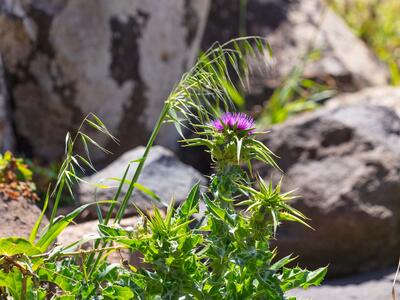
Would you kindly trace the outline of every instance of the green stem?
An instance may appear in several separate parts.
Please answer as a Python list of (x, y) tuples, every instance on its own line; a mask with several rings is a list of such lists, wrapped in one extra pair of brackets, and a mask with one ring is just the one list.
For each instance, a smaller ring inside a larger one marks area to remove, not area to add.
[[(81, 250), (77, 251), (66, 252), (57, 254), (57, 256), (62, 257), (79, 256), (83, 254), (85, 255), (93, 253), (102, 252), (100, 251), (122, 250), (128, 248), (125, 246), (117, 246), (113, 247), (109, 247), (98, 249)], [(50, 255), (50, 253), (41, 253), (43, 254), (38, 254), (30, 256), (32, 258), (48, 258)]]
[[(111, 205), (103, 222), (104, 225), (107, 225), (112, 215), (112, 213), (114, 209), (119, 198), (119, 196), (122, 190), (123, 184), (129, 171), (130, 165), (128, 165), (126, 169), (120, 184), (118, 188), (117, 192), (114, 197), (114, 201)], [(94, 264), (92, 265), (93, 260), (95, 256), (95, 252), (91, 253), (86, 264), (89, 268), (90, 265), (91, 267), (89, 274), (90, 277), (92, 273), (93, 272), (100, 261), (102, 254), (105, 251), (102, 251), (97, 257)], [(95, 250), (97, 250), (99, 246), (101, 241), (100, 240), (96, 240), (94, 247)], [(103, 246), (103, 248), (107, 247), (108, 243), (109, 242), (103, 242), (102, 248)]]
[(134, 190), (136, 184), (138, 180), (143, 168), (149, 152), (154, 143), (156, 138), (165, 119), (168, 113), (170, 107), (168, 102), (166, 102), (161, 113), (147, 144), (143, 155), (134, 174), (127, 191), (117, 213), (114, 223), (119, 224), (129, 203), (129, 200)]
[(49, 227), (50, 229), (52, 225), (57, 212), (58, 207), (61, 196), (65, 182), (65, 180), (63, 177), (62, 179), (59, 186), (58, 187), (56, 198), (54, 204), (51, 215), (49, 223)]
[[(143, 155), (134, 174), (127, 191), (121, 204), (118, 210), (114, 223), (119, 224), (123, 216), (135, 187), (143, 168), (149, 152), (154, 143), (157, 136), (170, 108), (169, 104), (170, 103), (166, 102), (155, 125), (155, 126), (147, 144)], [(92, 264), (94, 257), (95, 253), (93, 253), (88, 257), (87, 266), (92, 265), (89, 275), (90, 276), (97, 266), (99, 262), (103, 252), (102, 250), (98, 255), (93, 265)], [(107, 224), (110, 218), (115, 207), (115, 205), (111, 205), (107, 214), (104, 224)], [(124, 184), (128, 169), (127, 169), (124, 175), (124, 178), (121, 183), (116, 195), (115, 200), (118, 200), (119, 195), (121, 191), (122, 185)], [(96, 242), (95, 249), (99, 246), (100, 242)], [(106, 246), (107, 242), (103, 245)]]
[(122, 178), (121, 184), (119, 186), (116, 194), (113, 200), (115, 201), (111, 204), (111, 205), (104, 221), (104, 224), (107, 225), (112, 215), (112, 213), (115, 207), (118, 200), (120, 194), (122, 190), (123, 185), (125, 182), (127, 175), (129, 171), (130, 165), (128, 165)]

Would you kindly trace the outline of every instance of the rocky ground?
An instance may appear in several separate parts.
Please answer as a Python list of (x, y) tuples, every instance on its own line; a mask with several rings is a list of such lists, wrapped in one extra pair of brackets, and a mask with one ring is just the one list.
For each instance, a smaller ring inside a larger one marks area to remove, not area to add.
[[(300, 298), (298, 299), (321, 300), (392, 300), (392, 289), (393, 281), (395, 277), (395, 273), (393, 268), (384, 270), (366, 273), (350, 277), (346, 277), (341, 279), (325, 281), (322, 286), (309, 288), (308, 290), (297, 290), (291, 294)], [(399, 285), (395, 293), (397, 298), (400, 296), (399, 289)]]

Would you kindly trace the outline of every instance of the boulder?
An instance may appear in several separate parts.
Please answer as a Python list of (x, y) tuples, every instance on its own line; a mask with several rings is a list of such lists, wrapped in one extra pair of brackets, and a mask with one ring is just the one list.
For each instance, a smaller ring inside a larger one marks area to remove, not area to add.
[[(330, 275), (357, 272), (393, 264), (398, 258), (398, 251), (400, 244), (400, 152), (400, 120), (394, 111), (386, 107), (373, 105), (352, 105), (329, 109), (322, 109), (293, 119), (281, 125), (272, 128), (272, 132), (265, 136), (264, 142), (282, 159), (277, 160), (284, 173), (283, 189), (287, 191), (295, 189), (300, 198), (293, 201), (293, 205), (311, 219), (309, 223), (316, 231), (310, 230), (298, 224), (286, 223), (281, 227), (277, 236), (277, 245), (281, 255), (293, 253), (300, 256), (300, 263), (310, 268), (329, 264)], [(274, 179), (278, 181), (283, 174), (277, 174), (261, 166), (256, 166), (255, 170), (267, 180)]]
[[(153, 209), (154, 205), (163, 208), (173, 199), (178, 204), (185, 200), (193, 185), (199, 182), (204, 183), (204, 177), (192, 167), (180, 162), (172, 152), (161, 146), (155, 146), (150, 151), (139, 180), (140, 184), (149, 189), (157, 195), (164, 204), (162, 205), (147, 194), (136, 189), (131, 200), (137, 207), (144, 211)], [(138, 147), (127, 152), (105, 168), (93, 175), (83, 179), (89, 183), (80, 184), (78, 192), (78, 196), (82, 204), (92, 202), (96, 199), (100, 200), (113, 199), (115, 195), (119, 182), (108, 178), (122, 178), (127, 166), (131, 163), (130, 169), (126, 178), (130, 181), (136, 169), (137, 162), (132, 162), (141, 158), (144, 152), (145, 147)], [(126, 211), (127, 216), (137, 213), (136, 209), (133, 205), (129, 205)], [(119, 200), (123, 198), (128, 188), (128, 184), (124, 184)], [(113, 187), (114, 188), (100, 189), (92, 184), (100, 184)], [(107, 211), (107, 207), (103, 207), (103, 211)]]
[[(355, 91), (368, 86), (382, 85), (388, 83), (389, 75), (387, 68), (378, 60), (362, 41), (353, 34), (344, 21), (328, 8), (319, 0), (248, 0), (246, 8), (241, 10), (247, 15), (244, 23), (246, 35), (264, 36), (271, 45), (273, 52), (273, 61), (268, 57), (264, 58), (271, 68), (258, 70), (259, 62), (255, 62), (256, 67), (250, 77), (250, 98), (257, 102), (264, 101), (271, 93), (294, 68), (303, 65), (303, 75), (307, 78), (315, 79), (341, 91)], [(223, 42), (239, 35), (239, 23), (241, 12), (239, 0), (214, 0), (211, 5), (209, 21), (206, 28), (202, 47), (206, 48), (216, 40)], [(312, 51), (316, 51), (320, 54), (317, 59), (305, 61), (305, 57)]]
[[(41, 211), (33, 202), (23, 199), (13, 200), (8, 198), (4, 194), (0, 193), (0, 214), (2, 218), (0, 225), (0, 237), (8, 237), (15, 236), (20, 237), (29, 238), (31, 231), (40, 215)], [(42, 225), (46, 225), (48, 222), (45, 216), (42, 221)]]
[(327, 102), (327, 107), (334, 108), (345, 105), (366, 104), (371, 104), (389, 107), (389, 108), (393, 109), (400, 117), (400, 88), (392, 86), (381, 86), (375, 87), (367, 88), (355, 93), (348, 93), (342, 94), (332, 99)]
[(4, 152), (8, 150), (13, 150), (14, 143), (14, 139), (9, 110), (9, 98), (7, 89), (6, 84), (4, 71), (2, 59), (0, 55), (0, 153)]
[[(28, 1), (15, 0), (0, 2), (0, 51), (3, 55), (7, 72), (10, 76), (10, 92), (13, 98), (13, 114), (16, 133), (24, 142), (25, 150), (45, 160), (57, 159), (64, 153), (64, 138), (67, 131), (75, 130), (86, 115), (92, 112), (98, 115), (121, 142), (121, 147), (117, 147), (110, 142), (109, 148), (118, 154), (146, 142), (166, 98), (183, 73), (192, 65), (196, 57), (208, 12), (209, 0), (121, 0), (117, 1), (99, 0), (34, 0)], [(168, 145), (175, 142), (175, 128), (165, 129), (158, 142)], [(105, 138), (95, 134), (94, 138), (103, 143)], [(101, 160), (101, 154), (95, 153), (94, 160)]]

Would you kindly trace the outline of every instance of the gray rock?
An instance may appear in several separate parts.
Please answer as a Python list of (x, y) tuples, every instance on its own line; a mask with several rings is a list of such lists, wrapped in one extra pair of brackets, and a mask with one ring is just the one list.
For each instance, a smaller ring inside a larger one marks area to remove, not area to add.
[(332, 99), (327, 102), (327, 107), (334, 108), (345, 105), (366, 104), (371, 104), (389, 107), (395, 111), (400, 116), (400, 88), (392, 86), (380, 86), (376, 87), (367, 88), (355, 93), (346, 93), (338, 96)]
[[(400, 220), (400, 120), (394, 111), (386, 107), (367, 105), (355, 105), (317, 111), (291, 120), (284, 124), (273, 128), (271, 134), (266, 135), (264, 140), (275, 153), (281, 158), (278, 162), (284, 172), (283, 186), (285, 190), (297, 189), (296, 194), (302, 196), (292, 203), (311, 219), (309, 223), (317, 230), (313, 231), (300, 225), (291, 223), (283, 225), (277, 237), (277, 245), (281, 255), (292, 253), (299, 255), (301, 264), (311, 268), (329, 264), (330, 274), (352, 273), (389, 265), (398, 259)], [(255, 167), (267, 181), (271, 177), (278, 179), (282, 174), (272, 174), (271, 170), (260, 167)]]
[[(321, 54), (317, 60), (308, 61), (304, 67), (304, 77), (310, 78), (325, 82), (341, 91), (355, 91), (368, 86), (388, 84), (389, 74), (387, 68), (375, 57), (362, 41), (353, 34), (344, 21), (318, 0), (248, 0), (246, 12), (246, 34), (266, 37), (271, 45), (273, 52), (273, 61), (268, 56), (265, 59), (270, 68), (258, 71), (259, 61), (253, 62), (256, 66), (250, 77), (250, 95), (263, 101), (267, 99), (268, 94), (281, 83), (294, 67), (303, 64), (305, 56), (313, 50), (317, 50)], [(239, 35), (238, 22), (231, 22), (240, 19), (239, 0), (234, 1), (228, 0), (216, 0), (212, 2), (209, 21), (206, 28), (205, 35), (204, 48), (216, 40), (224, 41)]]
[[(11, 88), (15, 106), (13, 113), (17, 135), (23, 138), (33, 154), (48, 160), (58, 158), (63, 154), (64, 138), (67, 131), (75, 129), (89, 112), (95, 112), (121, 141), (121, 147), (108, 146), (118, 154), (145, 142), (154, 125), (164, 101), (179, 78), (194, 62), (207, 16), (209, 0), (174, 0), (168, 1), (148, 0), (121, 0), (117, 1), (99, 0), (38, 0), (30, 1), (14, 0), (4, 2), (0, 7), (0, 51), (3, 55), (7, 71), (13, 78)], [(164, 130), (158, 142), (167, 144), (175, 142), (175, 129)], [(95, 136), (98, 141), (105, 142), (105, 137)], [(94, 159), (99, 159), (102, 154), (96, 153)]]
[[(202, 175), (192, 167), (180, 162), (172, 152), (160, 146), (156, 146), (151, 149), (140, 177), (139, 183), (148, 188), (158, 195), (163, 203), (168, 204), (173, 198), (177, 204), (185, 200), (193, 185), (199, 182), (205, 183)], [(126, 153), (105, 168), (94, 175), (84, 179), (91, 184), (81, 184), (78, 192), (79, 198), (81, 203), (86, 203), (93, 202), (96, 194), (97, 200), (113, 199), (117, 188), (103, 189), (96, 189), (92, 184), (100, 183), (109, 186), (117, 186), (118, 182), (111, 180), (107, 180), (107, 178), (122, 178), (128, 164), (133, 161), (142, 158), (145, 147), (138, 147)], [(148, 195), (136, 189), (132, 197), (132, 202), (143, 211), (151, 210), (155, 204), (160, 207), (164, 207)], [(127, 177), (128, 181), (132, 178), (133, 174), (136, 169), (137, 163), (132, 163)], [(126, 214), (129, 215), (136, 213), (136, 209), (133, 205), (129, 205)], [(125, 184), (120, 197), (120, 201), (123, 198), (128, 188), (128, 184)], [(106, 206), (103, 210), (106, 211)]]
[[(395, 275), (393, 268), (391, 269), (372, 272), (350, 277), (344, 278), (323, 282), (322, 286), (318, 287), (312, 287), (307, 290), (297, 290), (290, 294), (299, 298), (296, 299), (321, 300), (375, 300), (392, 299), (392, 286)], [(396, 297), (400, 296), (398, 287), (396, 287)]]
[(9, 98), (5, 80), (5, 76), (4, 72), (3, 63), (0, 55), (0, 153), (9, 150), (13, 150), (14, 144), (14, 137), (11, 123), (9, 107)]

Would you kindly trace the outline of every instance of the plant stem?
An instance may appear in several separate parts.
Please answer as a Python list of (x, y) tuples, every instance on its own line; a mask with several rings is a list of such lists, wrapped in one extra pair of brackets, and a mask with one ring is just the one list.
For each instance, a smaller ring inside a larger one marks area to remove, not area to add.
[[(107, 225), (112, 215), (112, 213), (115, 207), (118, 200), (120, 194), (122, 190), (123, 184), (129, 171), (130, 165), (129, 164), (127, 168), (126, 169), (120, 184), (118, 188), (117, 192), (114, 197), (114, 201), (110, 206), (105, 219), (103, 220), (102, 224)], [(95, 254), (96, 253), (92, 252), (89, 257), (87, 262), (87, 266), (89, 266), (92, 264)], [(93, 266), (97, 266), (101, 258), (101, 255), (98, 255), (95, 262)], [(101, 241), (100, 240), (96, 240), (94, 247), (96, 250), (99, 246)], [(108, 242), (104, 242), (103, 244), (103, 248), (107, 246)], [(89, 277), (94, 269), (94, 268), (92, 268), (89, 274)]]
[[(92, 253), (96, 253), (104, 251), (109, 251), (113, 250), (117, 251), (118, 250), (122, 250), (128, 248), (125, 246), (116, 246), (114, 247), (108, 247), (99, 249), (95, 249), (83, 250), (67, 252), (58, 254), (59, 256), (64, 257), (75, 256), (79, 256), (83, 254), (86, 255)], [(43, 254), (38, 254), (30, 256), (32, 258), (47, 258), (49, 257), (49, 253), (41, 253)]]
[[(114, 223), (119, 224), (123, 216), (135, 187), (143, 168), (149, 152), (154, 143), (155, 140), (166, 117), (170, 108), (169, 102), (166, 102), (163, 108), (157, 121), (147, 144), (143, 155), (136, 169), (127, 191), (121, 204), (118, 210)], [(88, 266), (92, 265), (91, 270), (88, 276), (90, 276), (97, 266), (99, 262), (103, 252), (101, 250), (92, 266), (93, 260), (96, 252), (92, 252), (88, 259), (87, 264)], [(109, 210), (105, 219), (104, 224), (106, 225), (110, 219), (110, 218), (115, 207), (115, 204), (110, 206)], [(128, 169), (125, 172), (123, 180), (121, 182), (114, 200), (117, 201), (123, 184), (124, 184)], [(96, 250), (99, 245), (100, 241), (96, 241), (95, 246)], [(106, 246), (107, 242), (103, 245)]]
[(21, 299), (26, 299), (26, 296), (25, 298), (26, 294), (27, 284), (27, 279), (25, 275), (22, 275), (22, 284), (21, 295)]
[(59, 186), (58, 185), (58, 189), (54, 205), (52, 211), (49, 223), (49, 227), (50, 229), (52, 225), (57, 212), (58, 207), (61, 196), (65, 182), (65, 180), (63, 177), (62, 179)]
[(166, 117), (168, 113), (170, 107), (169, 102), (166, 102), (157, 121), (152, 133), (147, 144), (143, 155), (134, 174), (127, 191), (117, 213), (114, 223), (119, 224), (129, 203), (129, 200), (134, 190), (136, 184), (138, 180), (143, 168), (149, 152), (154, 143), (155, 140)]
[(108, 211), (105, 219), (103, 224), (106, 225), (107, 225), (112, 215), (112, 213), (115, 207), (118, 200), (120, 194), (122, 190), (123, 184), (124, 183), (126, 178), (129, 171), (130, 165), (128, 165), (122, 178), (121, 183), (118, 188), (114, 198), (114, 202), (110, 205), (109, 211)]

